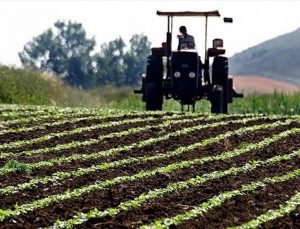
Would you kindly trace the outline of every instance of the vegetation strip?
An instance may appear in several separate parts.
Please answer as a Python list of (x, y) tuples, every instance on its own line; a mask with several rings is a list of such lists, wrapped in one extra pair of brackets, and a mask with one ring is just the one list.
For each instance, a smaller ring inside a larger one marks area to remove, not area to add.
[[(168, 165), (168, 166), (158, 168), (151, 170), (142, 171), (134, 175), (117, 177), (109, 180), (95, 182), (95, 184), (83, 187), (73, 190), (68, 190), (61, 194), (52, 195), (45, 198), (34, 201), (30, 203), (19, 206), (15, 206), (14, 210), (6, 209), (8, 210), (0, 210), (1, 214), (0, 215), (0, 221), (2, 221), (8, 217), (16, 216), (27, 213), (42, 208), (49, 206), (50, 204), (59, 203), (73, 198), (77, 198), (87, 193), (99, 191), (112, 186), (134, 181), (146, 179), (154, 176), (159, 173), (167, 174), (181, 169), (188, 168), (196, 164), (203, 164), (203, 161), (197, 161), (197, 163), (194, 161), (184, 161), (182, 162)], [(217, 179), (225, 176), (234, 175), (241, 172), (247, 172), (253, 170), (258, 167), (268, 164), (272, 164), (277, 163), (283, 160), (289, 160), (294, 157), (300, 157), (300, 150), (288, 155), (274, 157), (266, 161), (254, 161), (247, 164), (241, 167), (233, 167), (228, 170), (222, 171), (217, 171), (198, 177), (189, 180), (188, 185), (186, 184), (181, 185), (183, 182), (174, 183), (178, 191), (178, 187), (187, 188), (191, 185), (197, 185), (207, 181), (208, 180)]]
[[(19, 124), (25, 124), (33, 122), (43, 121), (44, 120), (49, 119), (54, 120), (52, 119), (68, 118), (85, 116), (102, 115), (105, 117), (109, 117), (112, 115), (121, 113), (125, 115), (133, 114), (138, 115), (146, 115), (146, 114), (150, 116), (155, 115), (163, 115), (167, 114), (166, 112), (156, 111), (152, 111), (147, 113), (145, 112), (136, 112), (132, 111), (124, 112), (125, 111), (120, 112), (117, 110), (91, 110), (87, 109), (77, 110), (78, 111), (74, 112), (71, 110), (65, 109), (67, 110), (63, 112), (59, 112), (52, 114), (48, 114), (36, 117), (32, 117), (22, 118), (14, 120), (0, 121), (1, 125), (5, 126), (9, 126)], [(175, 115), (179, 114), (175, 112), (170, 113)], [(191, 117), (192, 115), (196, 116), (195, 114), (189, 114)]]
[(86, 114), (95, 113), (95, 115), (97, 111), (98, 115), (100, 112), (95, 110), (91, 110), (85, 109), (79, 110), (81, 109), (74, 110), (68, 108), (58, 109), (52, 108), (54, 109), (50, 109), (38, 110), (40, 109), (32, 110), (18, 110), (10, 112), (4, 112), (0, 113), (0, 118), (5, 118), (5, 119), (9, 118), (10, 120), (6, 120), (9, 122), (9, 121), (14, 121), (12, 120), (11, 119), (25, 118), (28, 116), (33, 116), (38, 115), (45, 116), (49, 116), (49, 113), (53, 114), (51, 115), (60, 114)]
[(258, 218), (249, 221), (239, 226), (231, 227), (227, 228), (234, 229), (252, 229), (257, 228), (264, 223), (286, 216), (296, 210), (296, 209), (300, 204), (300, 192), (297, 192), (296, 194), (292, 196), (289, 200), (285, 202), (285, 204), (280, 205), (280, 207), (276, 209), (271, 209), (257, 217)]
[[(16, 186), (8, 186), (4, 188), (0, 189), (0, 195), (6, 195), (10, 193), (15, 193), (21, 190), (34, 188), (37, 184), (46, 184), (50, 182), (56, 182), (61, 181), (67, 179), (71, 177), (77, 177), (89, 174), (94, 172), (101, 171), (109, 169), (118, 168), (124, 166), (152, 161), (168, 159), (172, 157), (175, 157), (192, 150), (200, 147), (204, 147), (220, 141), (233, 135), (242, 135), (248, 132), (252, 132), (256, 130), (263, 129), (271, 128), (284, 124), (280, 122), (275, 122), (277, 123), (259, 125), (251, 127), (243, 127), (235, 131), (217, 135), (216, 137), (208, 139), (204, 139), (203, 141), (187, 146), (177, 148), (176, 150), (163, 153), (148, 157), (147, 156), (141, 157), (133, 157), (125, 159), (107, 163), (103, 163), (99, 165), (94, 165), (90, 167), (86, 168), (81, 168), (77, 170), (70, 172), (57, 172), (50, 176), (46, 176), (41, 178), (33, 179), (26, 183), (20, 184)], [(291, 135), (300, 132), (300, 129), (295, 128), (295, 129), (286, 131), (278, 135), (276, 135), (271, 138), (267, 138), (263, 141), (258, 143), (246, 145), (241, 149), (234, 150), (233, 152), (224, 153), (225, 157), (229, 154), (229, 158), (233, 155), (237, 156), (246, 150), (253, 149), (251, 148), (256, 147), (256, 149), (264, 147), (270, 144), (283, 138)], [(214, 157), (208, 157), (208, 161), (215, 158)], [(216, 160), (217, 159), (223, 156), (215, 156)], [(177, 131), (178, 135), (182, 133), (182, 131)], [(30, 169), (31, 164), (27, 164), (28, 168)], [(204, 158), (200, 160), (207, 160)], [(205, 129), (205, 126), (201, 127)]]
[(18, 112), (20, 111), (8, 112), (4, 112), (0, 113), (0, 117), (3, 118), (15, 118), (27, 116), (41, 115), (51, 113), (57, 112), (54, 110), (48, 110), (50, 111), (42, 110), (36, 110), (32, 111), (28, 110), (23, 110), (25, 111), (22, 111)]
[(81, 113), (65, 113), (49, 114), (36, 117), (31, 117), (23, 118), (12, 120), (0, 121), (1, 125), (6, 126), (18, 125), (27, 124), (29, 123), (41, 121), (49, 119), (54, 120), (64, 118), (66, 118), (81, 117), (85, 115), (98, 115), (102, 113), (96, 112), (83, 112)]
[[(138, 133), (145, 130), (155, 128), (162, 128), (167, 127), (172, 124), (193, 122), (202, 120), (205, 118), (201, 117), (193, 119), (173, 120), (169, 120), (162, 124), (156, 125), (149, 125), (147, 126), (129, 129), (128, 131), (124, 131), (101, 136), (97, 139), (92, 139), (87, 141), (81, 142), (73, 142), (48, 148), (29, 151), (25, 151), (17, 154), (9, 153), (10, 154), (1, 153), (0, 157), (15, 157), (23, 155), (29, 156), (40, 153), (47, 153), (59, 150), (63, 150), (67, 149), (76, 148), (82, 146), (87, 146), (98, 143), (106, 139), (120, 137), (132, 134)], [(50, 159), (50, 160), (27, 164), (28, 163), (21, 163), (20, 166), (23, 166), (29, 169), (33, 169), (40, 168), (45, 166), (50, 167), (60, 163), (66, 163), (77, 160), (83, 160), (95, 159), (101, 157), (109, 156), (123, 151), (127, 151), (136, 147), (143, 147), (150, 144), (157, 142), (172, 136), (173, 133), (157, 138), (153, 139), (152, 138), (140, 143), (134, 143), (128, 146), (123, 146), (116, 148), (102, 151), (90, 154), (73, 154), (69, 156), (64, 156), (57, 158)], [(4, 167), (0, 168), (0, 175), (1, 175), (16, 171), (15, 166), (11, 166), (9, 161)], [(218, 124), (210, 124), (200, 127), (202, 128), (213, 127)], [(223, 125), (228, 124), (228, 122), (224, 122)], [(213, 116), (212, 119), (216, 119)]]
[[(53, 166), (57, 164), (65, 163), (69, 163), (73, 161), (79, 160), (83, 161), (97, 158), (110, 156), (119, 153), (128, 151), (135, 148), (135, 149), (140, 148), (158, 141), (164, 140), (169, 137), (174, 136), (174, 133), (171, 133), (164, 136), (157, 138), (145, 140), (145, 141), (129, 145), (111, 149), (89, 154), (75, 154), (68, 156), (64, 156), (57, 158), (50, 159), (50, 160), (27, 164), (22, 162), (22, 165), (29, 169), (35, 169), (43, 167), (49, 167)], [(180, 120), (172, 120), (156, 126), (148, 126), (135, 128), (125, 131), (117, 133), (113, 133), (106, 136), (103, 136), (98, 139), (94, 139), (86, 142), (80, 142), (79, 145), (89, 145), (97, 143), (107, 138), (113, 138), (131, 134), (136, 133), (150, 129), (155, 127), (158, 128), (163, 128), (168, 126), (173, 123), (178, 123)], [(238, 120), (234, 121), (224, 121), (216, 123), (204, 125), (205, 126), (198, 126), (186, 129), (186, 131), (181, 131), (183, 132), (179, 134), (186, 134), (190, 132), (207, 128), (211, 128), (229, 124), (230, 123), (243, 123), (249, 121), (261, 119), (256, 117), (252, 118)], [(73, 142), (63, 147), (59, 146), (51, 148), (30, 151), (24, 152), (29, 156), (38, 153), (43, 153), (51, 151), (66, 149), (66, 147), (74, 148), (79, 146)], [(16, 171), (16, 167), (11, 167), (9, 163), (0, 169), (0, 175), (1, 175)], [(188, 119), (186, 120), (182, 120), (179, 122), (192, 122)], [(210, 118), (215, 119), (215, 116)], [(177, 130), (175, 133), (178, 135)], [(198, 118), (200, 120), (204, 118)], [(291, 123), (291, 120), (287, 121)], [(16, 153), (11, 155), (17, 155)]]
[[(48, 115), (44, 115), (37, 117), (32, 117), (22, 118), (14, 120), (9, 120), (3, 121), (2, 122), (0, 118), (0, 124), (4, 126), (9, 126), (18, 124), (23, 125), (21, 124), (26, 124), (34, 122), (42, 121), (48, 119), (52, 119), (50, 120), (64, 118), (80, 117), (84, 115), (89, 116), (98, 115), (102, 115), (108, 117), (111, 115), (120, 113), (128, 115), (128, 114), (145, 115), (165, 115), (169, 114), (174, 115), (181, 115), (183, 114), (177, 112), (173, 112), (151, 111), (143, 112), (145, 111), (129, 111), (127, 112), (115, 110), (97, 110), (81, 109), (83, 110), (79, 110), (76, 112), (68, 112), (62, 113), (64, 112)], [(264, 117), (264, 115), (250, 114), (236, 114), (232, 115), (225, 115), (228, 117)], [(190, 116), (194, 116), (196, 117), (200, 115), (196, 113), (187, 113), (185, 115)], [(207, 115), (208, 117), (208, 114), (200, 114), (203, 115)]]
[[(107, 139), (119, 137), (141, 132), (141, 131), (153, 128), (163, 128), (168, 126), (172, 124), (182, 123), (186, 123), (200, 121), (205, 119), (208, 120), (213, 120), (217, 118), (211, 117), (212, 118), (206, 117), (201, 117), (192, 119), (172, 120), (172, 119), (170, 115), (162, 119), (167, 121), (161, 124), (149, 125), (148, 126), (132, 128), (126, 131), (116, 132), (111, 133), (106, 135), (101, 135), (97, 138), (84, 141), (74, 141), (69, 143), (57, 145), (53, 147), (44, 148), (24, 151), (17, 153), (1, 153), (0, 151), (0, 159), (11, 158), (16, 158), (16, 157), (25, 155), (26, 156), (31, 156), (36, 154), (45, 153), (55, 152), (55, 151), (71, 149), (71, 148), (75, 148), (83, 146), (87, 146), (99, 143), (104, 140)], [(113, 124), (113, 125), (120, 122), (114, 122), (112, 123), (107, 123), (108, 127)], [(139, 119), (142, 121), (147, 121), (147, 119)], [(1, 173), (2, 169), (1, 167), (0, 170), (0, 175)], [(152, 121), (155, 118), (151, 118)], [(124, 121), (120, 121), (122, 122), (124, 123)], [(102, 125), (104, 124), (99, 124)]]
[[(17, 148), (21, 147), (35, 143), (40, 143), (51, 139), (55, 137), (60, 137), (73, 135), (98, 129), (107, 128), (111, 127), (118, 126), (125, 124), (135, 123), (148, 121), (152, 121), (156, 120), (156, 118), (149, 116), (151, 117), (143, 118), (127, 119), (120, 121), (116, 121), (103, 123), (85, 127), (81, 127), (71, 130), (55, 133), (51, 133), (44, 136), (28, 140), (23, 140), (9, 143), (5, 143), (0, 145), (0, 150), (4, 150)], [(5, 155), (15, 155), (15, 153), (1, 153), (0, 158), (4, 158), (8, 156)], [(165, 119), (169, 118), (171, 117), (165, 117), (167, 118)]]
[[(286, 181), (300, 177), (300, 169), (296, 169), (282, 176), (268, 177), (262, 180), (263, 181), (252, 182), (246, 185), (243, 185), (238, 189), (230, 191), (226, 191), (218, 195), (213, 197), (188, 211), (179, 214), (175, 216), (170, 218), (166, 218), (157, 220), (150, 224), (140, 227), (144, 229), (161, 228), (168, 228), (172, 225), (178, 225), (186, 221), (197, 217), (207, 212), (212, 209), (220, 206), (226, 202), (234, 197), (239, 196), (245, 195), (246, 193), (253, 192), (259, 189), (259, 188), (263, 188), (270, 184), (274, 184)], [(261, 216), (256, 220), (248, 222), (249, 224), (246, 226), (245, 224), (239, 227), (234, 227), (242, 229), (248, 228), (256, 228), (260, 224), (269, 220), (274, 219), (279, 216), (282, 216), (290, 211), (294, 210), (296, 206), (300, 204), (299, 193), (292, 197), (291, 201), (287, 203), (284, 207), (282, 207), (276, 211), (269, 211)], [(254, 227), (246, 227), (249, 225), (254, 225)], [(300, 155), (300, 151), (297, 151), (299, 157)], [(287, 161), (287, 158), (283, 159)], [(278, 158), (275, 159), (277, 162)]]
[[(69, 118), (64, 120), (61, 120), (54, 122), (43, 123), (41, 124), (29, 127), (14, 128), (6, 129), (0, 131), (0, 135), (2, 135), (10, 133), (17, 133), (31, 131), (45, 129), (48, 127), (58, 126), (63, 125), (68, 123), (72, 124), (80, 121), (87, 120), (85, 121), (96, 120), (100, 120), (110, 118), (119, 118), (124, 116), (124, 114), (115, 114), (107, 116), (107, 115), (100, 114), (96, 114), (92, 116), (82, 117), (76, 117), (72, 119)], [(126, 115), (126, 119), (127, 117), (136, 116), (140, 116), (134, 113), (130, 113)], [(169, 116), (172, 117), (178, 117), (176, 116)]]
[[(200, 176), (184, 181), (169, 184), (166, 188), (158, 189), (151, 191), (147, 194), (143, 194), (135, 199), (127, 201), (121, 204), (116, 208), (109, 209), (101, 212), (97, 209), (93, 209), (86, 213), (79, 213), (72, 218), (69, 222), (74, 220), (74, 222), (80, 222), (89, 215), (88, 219), (93, 218), (98, 218), (108, 216), (115, 216), (114, 213), (119, 214), (119, 212), (125, 210), (129, 210), (133, 208), (141, 206), (144, 202), (148, 200), (152, 200), (156, 198), (160, 198), (173, 192), (178, 192), (193, 187), (200, 185), (207, 181), (221, 178), (227, 176), (231, 175), (235, 175), (239, 173), (246, 173), (255, 169), (259, 167), (280, 162), (280, 161), (289, 160), (295, 157), (300, 157), (300, 149), (299, 151), (281, 156), (277, 156), (272, 158), (265, 161), (252, 161), (248, 163), (241, 167), (233, 167), (227, 170), (223, 171), (215, 171), (211, 173)], [(162, 173), (161, 169), (165, 168), (165, 173), (169, 173), (179, 169), (187, 168), (196, 165), (203, 164), (209, 161), (222, 160), (226, 160), (238, 155), (236, 155), (238, 150), (233, 150), (231, 156), (229, 151), (216, 156), (210, 157), (206, 157), (195, 160), (187, 166), (188, 161), (184, 161), (179, 163), (156, 169), (156, 170), (160, 170), (156, 173)], [(245, 153), (247, 146), (241, 147), (240, 154)], [(267, 145), (271, 143), (268, 138), (263, 141)], [(249, 144), (249, 151), (253, 149), (255, 144)], [(260, 144), (257, 149), (263, 147), (263, 144)], [(178, 168), (173, 168), (177, 166)], [(124, 210), (124, 205), (126, 207)]]

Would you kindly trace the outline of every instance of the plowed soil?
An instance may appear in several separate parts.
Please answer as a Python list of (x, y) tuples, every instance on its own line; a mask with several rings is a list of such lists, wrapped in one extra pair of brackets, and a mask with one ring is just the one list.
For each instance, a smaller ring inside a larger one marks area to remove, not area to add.
[[(246, 118), (242, 116), (235, 116), (225, 117), (217, 121), (206, 120), (199, 122), (175, 123), (163, 129), (156, 126), (166, 121), (161, 118), (173, 113), (163, 113), (159, 115), (151, 115), (155, 120), (120, 125), (108, 128), (103, 128), (51, 139), (42, 142), (0, 151), (0, 154), (12, 152), (17, 156), (10, 158), (0, 159), (0, 171), (4, 170), (12, 160), (22, 165), (29, 166), (34, 163), (66, 157), (74, 154), (87, 155), (127, 146), (196, 126), (223, 121), (231, 121), (227, 124), (192, 132), (144, 146), (131, 148), (111, 155), (86, 160), (79, 158), (68, 163), (63, 162), (26, 171), (16, 169), (15, 172), (0, 172), (0, 224), (0, 228), (33, 228), (48, 227), (52, 225), (58, 220), (67, 220), (81, 212), (85, 213), (96, 208), (100, 211), (117, 207), (122, 203), (146, 194), (150, 191), (165, 188), (171, 183), (182, 182), (198, 176), (227, 170), (233, 167), (240, 167), (251, 161), (258, 160), (264, 161), (276, 156), (280, 156), (300, 150), (300, 132), (281, 139), (259, 149), (255, 147), (251, 150), (235, 157), (198, 164), (184, 168), (177, 168), (173, 171), (159, 172), (144, 178), (138, 178), (105, 188), (98, 189), (66, 200), (55, 200), (45, 205), (36, 205), (33, 210), (25, 207), (29, 204), (91, 185), (100, 184), (108, 180), (117, 179), (124, 177), (136, 177), (136, 174), (178, 164), (184, 161), (189, 162), (206, 157), (211, 157), (240, 148), (248, 144), (258, 145), (261, 141), (292, 129), (300, 129), (300, 122), (296, 118), (289, 124), (282, 123), (276, 127), (269, 127), (258, 130), (245, 132), (240, 135), (235, 134), (215, 143), (200, 147), (168, 158), (136, 162), (99, 170), (79, 176), (72, 176), (53, 182), (41, 182), (22, 188), (25, 183), (49, 176), (53, 176), (58, 172), (74, 172), (96, 166), (132, 158), (146, 158), (157, 155), (168, 155), (181, 147), (186, 148), (196, 143), (207, 141), (221, 134), (229, 133), (238, 129), (264, 124), (270, 124), (279, 120), (283, 122), (287, 120), (287, 116), (274, 119), (259, 117), (255, 120), (235, 124), (234, 120)], [(287, 174), (296, 169), (300, 169), (300, 155), (288, 160), (284, 160), (274, 164), (260, 166), (252, 171), (223, 177), (207, 181), (201, 185), (190, 187), (152, 199), (141, 205), (133, 207), (129, 210), (123, 210), (114, 216), (94, 218), (82, 221), (80, 225), (73, 225), (78, 228), (138, 228), (145, 224), (149, 224), (159, 219), (172, 217), (190, 210), (213, 197), (223, 192), (238, 189), (243, 185), (257, 181), (261, 181), (265, 178)], [(220, 206), (194, 218), (186, 220), (178, 225), (172, 225), (171, 228), (224, 228), (231, 226), (240, 225), (259, 216), (269, 209), (276, 209), (300, 190), (300, 176), (287, 181), (271, 184), (264, 188), (235, 197), (224, 203)], [(0, 144), (32, 139), (49, 134), (105, 123), (140, 117), (145, 119), (149, 114), (138, 115), (128, 117), (99, 119), (91, 121), (80, 121), (33, 131), (26, 131), (14, 134), (5, 134), (1, 136)], [(43, 149), (73, 142), (83, 142), (113, 133), (118, 133), (135, 128), (149, 125), (154, 127), (144, 131), (113, 138), (108, 138), (91, 145), (57, 150), (47, 153), (39, 153), (27, 156), (23, 151)], [(262, 224), (262, 228), (299, 228), (299, 207), (294, 211), (282, 217)], [(21, 207), (25, 208), (24, 213), (8, 216), (5, 210), (15, 210)], [(15, 187), (16, 190), (1, 194), (9, 187)], [(174, 119), (192, 118), (191, 116), (183, 115)], [(46, 123), (58, 121), (46, 119), (40, 123)]]

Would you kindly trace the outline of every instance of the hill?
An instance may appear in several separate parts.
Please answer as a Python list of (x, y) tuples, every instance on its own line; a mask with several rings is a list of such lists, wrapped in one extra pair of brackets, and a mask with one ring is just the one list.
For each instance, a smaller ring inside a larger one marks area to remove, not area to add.
[(230, 74), (235, 75), (257, 75), (267, 77), (274, 79), (280, 80), (300, 85), (300, 28), (292, 32), (285, 34), (269, 40), (236, 54), (230, 58), (229, 62), (230, 64)]

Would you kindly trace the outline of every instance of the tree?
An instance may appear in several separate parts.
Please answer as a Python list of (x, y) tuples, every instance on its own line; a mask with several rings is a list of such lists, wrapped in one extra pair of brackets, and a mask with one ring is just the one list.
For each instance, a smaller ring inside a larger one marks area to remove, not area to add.
[(70, 85), (83, 87), (84, 89), (110, 84), (118, 86), (127, 85), (134, 85), (138, 83), (141, 75), (145, 70), (147, 61), (147, 57), (150, 53), (150, 43), (145, 35), (134, 34), (130, 40), (130, 48), (126, 52), (126, 45), (121, 37), (107, 43), (102, 44), (100, 53), (92, 54), (94, 52), (95, 42), (94, 38), (88, 39), (85, 31), (80, 23), (74, 23), (70, 21), (68, 23), (57, 21), (54, 25), (55, 30), (49, 29), (26, 44), (25, 45), (23, 51), (18, 54), (23, 66), (34, 69), (49, 72), (62, 77)]
[(126, 54), (124, 57), (124, 63), (126, 66), (125, 75), (126, 81), (125, 83), (129, 85), (134, 85), (138, 84), (142, 74), (146, 71), (147, 58), (150, 54), (150, 46), (151, 44), (146, 36), (142, 34), (138, 35), (139, 34), (134, 34), (130, 40), (130, 49)]
[(126, 46), (122, 38), (120, 37), (116, 39), (107, 43), (102, 44), (100, 53), (96, 55), (95, 60), (97, 67), (97, 75), (96, 73), (97, 84), (100, 85), (113, 84), (121, 87), (124, 83), (124, 50)]
[(147, 57), (150, 53), (150, 43), (147, 37), (142, 34), (141, 35), (135, 34), (130, 40), (130, 49), (126, 52), (126, 46), (122, 38), (120, 37), (108, 43), (104, 43), (101, 47), (101, 53), (97, 55), (96, 59), (97, 67), (97, 82), (99, 85), (108, 84), (113, 84), (118, 86), (127, 85), (136, 85), (140, 79), (141, 75), (145, 70), (147, 61)]
[(93, 73), (95, 70), (93, 66), (93, 59), (91, 52), (94, 50), (95, 42), (94, 38), (90, 39), (86, 38), (86, 33), (81, 24), (79, 23), (74, 23), (70, 21), (67, 23), (59, 21), (55, 23), (56, 32), (53, 32), (51, 28), (46, 31), (26, 44), (23, 51), (19, 53), (20, 60), (25, 67), (51, 72), (55, 74), (60, 75), (70, 84), (76, 86), (80, 86), (84, 88), (87, 88), (91, 86)]

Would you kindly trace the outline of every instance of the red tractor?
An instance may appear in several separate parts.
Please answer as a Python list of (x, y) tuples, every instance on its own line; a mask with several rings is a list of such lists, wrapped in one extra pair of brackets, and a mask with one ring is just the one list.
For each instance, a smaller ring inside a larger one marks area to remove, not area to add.
[[(146, 104), (146, 110), (162, 110), (164, 97), (166, 99), (172, 98), (180, 102), (183, 111), (186, 105), (194, 111), (196, 101), (203, 99), (208, 99), (211, 103), (211, 113), (228, 113), (228, 103), (232, 102), (233, 97), (243, 97), (243, 95), (236, 93), (233, 87), (233, 79), (228, 77), (228, 58), (224, 56), (225, 52), (222, 39), (214, 39), (212, 48), (207, 48), (207, 21), (209, 17), (220, 17), (219, 11), (195, 12), (165, 12), (157, 11), (157, 15), (163, 16), (167, 16), (168, 28), (166, 41), (162, 47), (152, 48), (152, 54), (148, 57), (146, 74), (142, 78), (142, 88), (133, 92), (142, 94), (142, 99)], [(172, 51), (172, 33), (173, 17), (205, 17), (205, 59), (203, 64), (200, 57), (195, 49), (185, 49)], [(224, 18), (224, 22), (232, 22), (232, 18)], [(210, 67), (210, 58), (213, 58), (213, 63)]]

